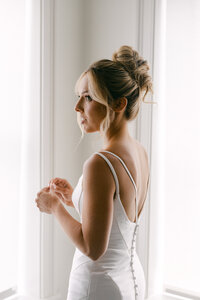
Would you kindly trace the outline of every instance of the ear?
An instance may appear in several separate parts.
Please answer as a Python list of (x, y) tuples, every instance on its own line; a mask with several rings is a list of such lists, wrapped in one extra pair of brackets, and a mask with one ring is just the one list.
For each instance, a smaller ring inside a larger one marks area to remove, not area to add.
[(125, 97), (121, 97), (123, 98), (116, 99), (113, 106), (113, 110), (116, 112), (119, 112), (125, 109), (127, 105), (127, 98)]

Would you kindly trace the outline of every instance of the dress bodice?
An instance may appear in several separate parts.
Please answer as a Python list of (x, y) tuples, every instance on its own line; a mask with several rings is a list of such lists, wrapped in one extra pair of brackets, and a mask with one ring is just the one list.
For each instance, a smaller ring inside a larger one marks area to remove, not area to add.
[[(130, 289), (134, 290), (134, 295), (136, 300), (141, 298), (137, 298), (138, 294), (137, 287), (137, 277), (135, 273), (134, 260), (138, 261), (136, 250), (136, 236), (141, 215), (138, 217), (137, 187), (127, 167), (121, 158), (109, 151), (104, 151), (110, 153), (118, 158), (126, 170), (136, 190), (136, 222), (132, 222), (129, 220), (120, 198), (119, 189), (119, 182), (115, 171), (110, 161), (106, 156), (99, 152), (93, 153), (100, 155), (107, 163), (113, 175), (115, 181), (116, 189), (114, 200), (113, 198), (114, 203), (113, 218), (109, 241), (106, 252), (98, 259), (94, 261), (85, 255), (77, 248), (76, 249), (72, 266), (72, 272), (79, 268), (85, 264), (90, 272), (105, 273), (111, 275), (116, 284), (120, 286), (120, 281), (123, 275), (132, 277), (121, 287), (121, 294), (126, 295)], [(80, 222), (82, 223), (83, 196), (84, 192), (82, 187), (83, 173), (80, 177), (72, 195), (72, 199), (74, 206), (80, 217)], [(142, 269), (140, 262), (135, 262), (138, 264), (138, 268)], [(124, 299), (129, 299), (128, 296), (123, 298)], [(142, 275), (143, 277), (143, 271), (140, 269)], [(119, 269), (121, 273), (119, 274)]]

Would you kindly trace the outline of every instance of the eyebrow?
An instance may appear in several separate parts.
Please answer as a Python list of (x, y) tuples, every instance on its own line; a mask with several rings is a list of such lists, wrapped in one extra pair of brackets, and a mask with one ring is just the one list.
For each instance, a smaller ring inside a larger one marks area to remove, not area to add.
[[(87, 93), (89, 92), (86, 90), (82, 92), (82, 94)], [(79, 96), (79, 93), (78, 94)]]

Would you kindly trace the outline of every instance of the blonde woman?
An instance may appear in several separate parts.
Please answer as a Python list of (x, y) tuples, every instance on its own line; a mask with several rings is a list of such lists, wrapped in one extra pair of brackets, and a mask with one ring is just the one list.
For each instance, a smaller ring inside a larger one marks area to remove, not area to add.
[[(140, 108), (141, 102), (149, 91), (152, 91), (152, 83), (147, 62), (131, 46), (121, 46), (119, 50), (114, 53), (111, 60), (105, 59), (95, 62), (80, 76), (75, 88), (78, 98), (75, 108), (82, 133), (99, 132), (103, 140), (103, 148), (91, 155), (85, 162), (83, 166), (83, 172), (74, 190), (67, 180), (59, 178), (55, 178), (50, 181), (50, 185), (39, 192), (36, 199), (37, 205), (41, 212), (52, 213), (58, 220), (66, 233), (76, 247), (69, 280), (67, 300), (135, 300), (144, 300), (146, 283), (142, 266), (136, 252), (136, 236), (147, 193), (150, 173), (147, 152), (141, 144), (130, 136), (128, 128), (128, 122), (136, 118)], [(79, 212), (81, 223), (74, 219), (62, 205), (62, 201), (66, 204), (75, 208)]]

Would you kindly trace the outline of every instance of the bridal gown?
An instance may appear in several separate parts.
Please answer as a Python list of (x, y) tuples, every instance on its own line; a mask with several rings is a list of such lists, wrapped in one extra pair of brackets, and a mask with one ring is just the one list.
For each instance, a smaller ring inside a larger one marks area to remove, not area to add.
[[(131, 222), (128, 218), (126, 212), (120, 199), (118, 178), (114, 169), (109, 159), (100, 152), (94, 152), (105, 160), (110, 168), (114, 178), (116, 186), (116, 192), (113, 200), (114, 202), (113, 221), (107, 250), (100, 258), (94, 261), (84, 254), (77, 248), (76, 248), (73, 259), (69, 280), (69, 285), (68, 289), (67, 300), (144, 300), (146, 284), (143, 268), (136, 252), (136, 236), (138, 229), (141, 213), (138, 219), (138, 210), (137, 187), (127, 167), (121, 158), (109, 151), (100, 151), (103, 152), (107, 152), (117, 157), (124, 167), (130, 178), (136, 190), (136, 222)], [(82, 185), (83, 173), (80, 177), (72, 195), (72, 201), (81, 219), (83, 200), (83, 194)]]

